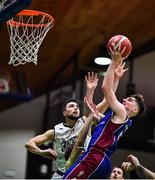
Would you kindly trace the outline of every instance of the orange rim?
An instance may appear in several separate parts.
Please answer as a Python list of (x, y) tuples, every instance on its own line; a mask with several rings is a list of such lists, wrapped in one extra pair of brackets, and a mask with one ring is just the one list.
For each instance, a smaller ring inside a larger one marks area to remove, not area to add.
[[(23, 10), (16, 15), (17, 16), (40, 16), (38, 15), (46, 16), (53, 24), (54, 22), (54, 18), (50, 15), (46, 13), (40, 11), (32, 10), (27, 10), (25, 9)], [(46, 26), (48, 25), (48, 23), (42, 24), (30, 24), (18, 22), (11, 19), (12, 20), (7, 21), (7, 24), (11, 26), (21, 26), (32, 27), (36, 27), (41, 26), (39, 27)]]

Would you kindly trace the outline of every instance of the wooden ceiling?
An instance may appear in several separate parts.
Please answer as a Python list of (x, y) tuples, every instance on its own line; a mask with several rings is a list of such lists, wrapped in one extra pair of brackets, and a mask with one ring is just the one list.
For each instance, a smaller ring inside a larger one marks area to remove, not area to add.
[[(77, 72), (81, 72), (81, 69), (89, 67), (94, 58), (101, 54), (101, 46), (105, 54), (105, 50), (108, 39), (114, 35), (118, 34), (122, 34), (126, 36), (131, 40), (133, 47), (133, 53), (142, 48), (146, 44), (153, 41), (155, 38), (155, 0), (79, 0), (32, 0), (32, 4), (27, 8), (42, 11), (48, 13), (53, 16), (55, 20), (53, 28), (47, 34), (39, 50), (38, 57), (38, 65), (34, 65), (33, 63), (29, 63), (15, 67), (12, 65), (8, 65), (10, 53), (10, 43), (6, 25), (2, 24), (0, 27), (0, 37), (1, 41), (0, 46), (1, 49), (0, 54), (0, 65), (12, 72), (24, 72), (26, 76), (27, 82), (35, 97), (41, 95), (47, 91), (50, 83), (50, 88), (53, 89), (57, 88), (66, 83), (71, 79), (73, 71), (73, 63), (77, 60), (78, 67)], [(2, 105), (1, 110), (3, 110), (10, 106), (11, 102), (7, 102)], [(71, 60), (72, 64), (70, 64)]]

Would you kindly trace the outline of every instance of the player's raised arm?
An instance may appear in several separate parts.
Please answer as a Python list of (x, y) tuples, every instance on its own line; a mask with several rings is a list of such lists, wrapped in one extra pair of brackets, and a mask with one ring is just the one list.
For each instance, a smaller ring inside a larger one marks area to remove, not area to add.
[[(85, 76), (86, 88), (86, 97), (88, 101), (90, 104), (93, 103), (93, 98), (94, 92), (98, 84), (98, 79), (99, 81), (97, 74), (98, 73), (96, 73), (92, 71), (93, 72), (87, 72), (89, 73)], [(85, 119), (88, 115), (89, 111), (88, 107), (84, 102), (84, 114), (83, 118), (85, 121)]]
[(123, 105), (118, 101), (116, 95), (115, 96), (114, 86), (113, 82), (114, 84), (115, 73), (116, 69), (120, 63), (122, 63), (123, 60), (122, 55), (125, 50), (125, 48), (124, 47), (122, 51), (120, 46), (117, 47), (119, 48), (114, 48), (114, 50), (111, 49), (111, 53), (112, 61), (110, 65), (109, 66), (103, 81), (102, 88), (104, 94), (107, 102), (109, 106), (110, 107), (111, 107), (116, 114), (117, 115), (119, 116), (119, 120), (120, 118), (123, 122), (126, 118), (126, 111)]
[[(114, 73), (113, 88), (113, 92), (115, 93), (117, 89), (119, 81), (127, 70), (129, 69), (127, 67), (125, 70), (125, 62), (121, 61), (117, 66)], [(108, 107), (108, 105), (105, 98), (103, 98), (103, 99), (97, 106), (98, 111), (103, 114), (107, 109)], [(104, 97), (104, 94), (103, 95)]]

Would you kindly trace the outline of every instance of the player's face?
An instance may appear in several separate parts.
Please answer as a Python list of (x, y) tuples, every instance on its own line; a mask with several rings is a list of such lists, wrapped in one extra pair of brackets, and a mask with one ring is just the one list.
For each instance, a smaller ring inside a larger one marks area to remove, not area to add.
[(121, 168), (117, 167), (114, 167), (116, 168), (113, 168), (112, 173), (111, 171), (110, 178), (108, 178), (112, 180), (117, 179), (124, 179), (123, 176), (123, 172)]
[(66, 109), (65, 107), (64, 115), (65, 117), (70, 119), (77, 120), (79, 118), (80, 114), (80, 112), (78, 104), (75, 102), (70, 102), (66, 104)]
[(139, 109), (139, 106), (135, 98), (133, 97), (128, 97), (124, 99), (123, 100), (123, 104), (126, 110), (130, 115), (134, 116), (138, 113)]

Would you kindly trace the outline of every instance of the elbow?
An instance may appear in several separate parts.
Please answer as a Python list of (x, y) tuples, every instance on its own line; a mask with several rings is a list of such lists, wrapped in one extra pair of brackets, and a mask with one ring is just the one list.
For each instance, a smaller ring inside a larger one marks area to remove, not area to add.
[(29, 141), (25, 144), (25, 148), (29, 150), (29, 149), (31, 146), (31, 141)]
[(25, 145), (25, 148), (28, 149), (29, 147), (29, 143), (28, 141)]

